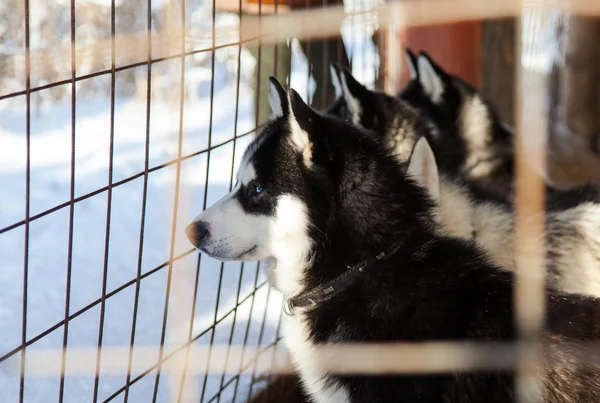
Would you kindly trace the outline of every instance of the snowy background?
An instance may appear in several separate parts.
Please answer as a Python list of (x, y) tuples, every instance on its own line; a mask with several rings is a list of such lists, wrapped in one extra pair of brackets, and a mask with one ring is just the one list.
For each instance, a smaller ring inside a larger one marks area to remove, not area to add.
[[(36, 339), (49, 328), (56, 328), (30, 345), (26, 351), (61, 347), (66, 330), (69, 347), (97, 347), (103, 309), (103, 346), (127, 347), (131, 339), (139, 258), (142, 277), (139, 283), (133, 362), (139, 359), (135, 347), (159, 345), (161, 337), (171, 248), (177, 165), (159, 166), (177, 158), (179, 131), (179, 101), (169, 98), (179, 93), (181, 58), (153, 64), (150, 124), (146, 130), (146, 66), (116, 73), (112, 173), (113, 186), (108, 214), (111, 111), (110, 98), (111, 74), (78, 81), (76, 86), (74, 175), (73, 238), (69, 249), (72, 125), (71, 84), (66, 84), (31, 94), (30, 143), (30, 216), (41, 214), (61, 204), (67, 205), (30, 222), (26, 302), (23, 306), (25, 237), (26, 131), (26, 100), (24, 95), (0, 99), (0, 358), (21, 346), (23, 308), (26, 312), (26, 340)], [(248, 344), (242, 365), (251, 361), (257, 350), (276, 341), (282, 297), (264, 285), (265, 277), (255, 264), (221, 263), (202, 256), (196, 289), (198, 253), (191, 251), (182, 229), (192, 218), (227, 192), (237, 164), (252, 134), (231, 141), (232, 137), (254, 130), (254, 101), (255, 59), (243, 48), (239, 67), (237, 45), (215, 51), (213, 114), (210, 128), (211, 51), (186, 57), (181, 153), (184, 157), (208, 148), (209, 144), (225, 144), (181, 162), (180, 193), (176, 222), (166, 339), (170, 346), (185, 346), (189, 331), (197, 344)], [(70, 43), (70, 2), (66, 0), (30, 0), (31, 87), (38, 86), (70, 78), (70, 60), (55, 60), (51, 49)], [(0, 96), (25, 89), (23, 10), (21, 1), (4, 0), (0, 6)], [(110, 38), (110, 1), (77, 0), (77, 49), (94, 49), (95, 40)], [(359, 29), (345, 28), (342, 33), (358, 79), (372, 84), (378, 58), (370, 38), (374, 27), (361, 25)], [(24, 402), (58, 402), (60, 377), (28, 375), (31, 363), (26, 365)], [(146, 0), (117, 1), (117, 33), (145, 32), (147, 9)], [(0, 401), (11, 403), (19, 400), (20, 351), (0, 363)], [(94, 376), (65, 377), (64, 402), (92, 402)], [(185, 383), (207, 402), (232, 376), (189, 376)], [(198, 1), (186, 3), (187, 17), (199, 37), (211, 31), (210, 5)], [(291, 86), (298, 89), (314, 88), (314, 82), (307, 82), (307, 61), (294, 40)], [(156, 369), (129, 388), (129, 402), (151, 402), (156, 373)], [(251, 364), (243, 377), (228, 384), (220, 399), (229, 402), (237, 388), (237, 401), (245, 401), (252, 374)], [(102, 402), (125, 384), (126, 377), (100, 374), (97, 400)], [(76, 63), (78, 76), (109, 68), (106, 55), (90, 54)], [(180, 382), (161, 374), (157, 401), (170, 401), (170, 389)], [(152, 0), (153, 27), (160, 26), (165, 1)], [(69, 253), (71, 257), (70, 296), (68, 330), (64, 326)], [(147, 191), (144, 216), (143, 205), (145, 155), (147, 130), (149, 137)], [(236, 23), (236, 15), (218, 15), (217, 24)], [(240, 74), (237, 128), (235, 124), (238, 69)], [(101, 301), (105, 269), (107, 300)], [(123, 392), (112, 401), (123, 402)], [(216, 319), (220, 321), (213, 332), (210, 328)], [(72, 357), (67, 349), (66, 368)], [(243, 299), (236, 313), (229, 313)], [(174, 347), (167, 347), (163, 355), (171, 353)], [(54, 362), (57, 374), (62, 362)], [(209, 181), (204, 201), (206, 177)], [(345, 7), (356, 6), (348, 0)]]

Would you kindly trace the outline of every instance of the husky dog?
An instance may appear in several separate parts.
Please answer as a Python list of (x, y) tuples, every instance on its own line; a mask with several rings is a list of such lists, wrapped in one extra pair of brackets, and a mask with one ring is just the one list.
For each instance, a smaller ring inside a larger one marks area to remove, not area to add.
[[(331, 74), (337, 98), (326, 112), (350, 121), (355, 124), (374, 131), (384, 136), (383, 141), (394, 150), (395, 154), (406, 159), (410, 154), (415, 139), (410, 136), (415, 132), (424, 133), (434, 151), (442, 171), (464, 178), (470, 182), (488, 185), (499, 180), (489, 178), (493, 176), (507, 176), (500, 172), (503, 165), (497, 162), (501, 156), (485, 159), (485, 170), (491, 175), (481, 175), (483, 163), (469, 152), (473, 148), (467, 144), (463, 137), (449, 131), (456, 131), (449, 122), (459, 118), (453, 116), (448, 105), (434, 105), (430, 100), (424, 86), (418, 78), (420, 77), (413, 54), (409, 52), (412, 79), (398, 98), (391, 97), (377, 91), (371, 91), (358, 82), (347, 69), (343, 69), (335, 64), (331, 64)], [(481, 157), (484, 153), (483, 148), (489, 145), (482, 143), (477, 156)], [(497, 169), (489, 170), (490, 164), (494, 165)], [(512, 178), (512, 166), (508, 177)], [(458, 113), (457, 108), (452, 111)]]
[(456, 154), (452, 162), (454, 171), (459, 172), (467, 179), (501, 195), (512, 193), (514, 163), (513, 142), (514, 137), (513, 130), (501, 121), (494, 107), (472, 86), (459, 78), (448, 73), (432, 60), (426, 52), (421, 52), (418, 58), (408, 49), (406, 55), (411, 77), (407, 86), (398, 96), (417, 109), (422, 116), (434, 124), (438, 133), (432, 146), (451, 150)]
[[(237, 175), (237, 183), (231, 192), (196, 218), (185, 231), (193, 245), (208, 255), (221, 260), (265, 260), (271, 285), (288, 295), (285, 306), (284, 339), (307, 392), (315, 402), (513, 402), (514, 371), (467, 371), (429, 375), (379, 376), (339, 375), (326, 371), (329, 353), (323, 343), (451, 341), (511, 341), (515, 339), (512, 307), (513, 274), (493, 266), (473, 243), (441, 235), (433, 218), (434, 202), (421, 185), (429, 174), (415, 165), (402, 164), (368, 133), (339, 119), (320, 114), (306, 105), (295, 91), (286, 92), (273, 77), (270, 81), (270, 102), (274, 115), (245, 151)], [(600, 307), (596, 299), (548, 291), (547, 327), (543, 339), (547, 347), (543, 372), (544, 398), (546, 402), (596, 402), (600, 392), (600, 374), (596, 365), (582, 366), (570, 351), (561, 347), (558, 342), (592, 341), (599, 338)]]
[[(336, 98), (324, 113), (346, 120), (350, 123), (370, 130), (385, 137), (381, 139), (396, 153), (401, 160), (407, 161), (414, 145), (414, 132), (427, 133), (434, 131), (435, 127), (420, 117), (418, 111), (405, 102), (401, 102), (380, 92), (370, 90), (358, 82), (352, 75), (349, 70), (334, 63), (330, 65), (331, 80), (335, 90)], [(451, 155), (444, 155), (444, 160), (451, 158)], [(439, 150), (443, 153), (444, 149)]]
[[(426, 183), (430, 194), (437, 199), (439, 208), (438, 219), (444, 232), (449, 235), (473, 240), (490, 254), (495, 263), (510, 270), (516, 270), (516, 257), (520, 255), (526, 259), (535, 256), (535, 251), (529, 250), (530, 242), (520, 242), (514, 236), (514, 209), (512, 204), (501, 198), (495, 198), (483, 190), (441, 174), (437, 168), (435, 158), (424, 137), (421, 145), (415, 152), (414, 159), (418, 156), (427, 170), (434, 172)], [(600, 296), (600, 214), (600, 205), (592, 202), (585, 202), (576, 206), (557, 210), (549, 209), (545, 217), (545, 240), (547, 279), (549, 285), (566, 292)]]
[[(397, 95), (419, 111), (420, 115), (428, 120), (435, 127), (437, 135), (432, 138), (431, 147), (445, 150), (446, 155), (451, 154), (453, 158), (444, 162), (446, 171), (459, 172), (464, 179), (504, 198), (512, 198), (514, 178), (514, 131), (500, 119), (495, 107), (476, 88), (457, 77), (446, 72), (423, 50), (417, 58), (414, 53), (407, 49), (406, 56), (411, 78), (406, 87)], [(552, 186), (546, 185), (546, 191), (553, 205), (566, 207), (575, 206), (585, 201), (600, 202), (600, 187), (592, 185), (585, 185), (566, 191), (556, 189)]]
[[(426, 184), (429, 194), (437, 203), (436, 218), (445, 234), (466, 239), (474, 238), (477, 244), (488, 252), (496, 264), (510, 270), (516, 269), (515, 255), (533, 256), (531, 251), (524, 249), (530, 244), (515, 241), (513, 234), (514, 207), (511, 201), (470, 182), (453, 169), (453, 157), (439, 148), (431, 150), (428, 143), (435, 143), (438, 133), (426, 130), (431, 128), (420, 122), (417, 113), (399, 99), (381, 92), (371, 91), (358, 82), (347, 69), (333, 67), (331, 73), (338, 92), (338, 104), (343, 100), (346, 105), (330, 113), (343, 113), (342, 117), (353, 121), (364, 128), (372, 130), (400, 161), (406, 162), (417, 140), (423, 135), (427, 141), (415, 153), (431, 173)], [(566, 191), (555, 191), (549, 198), (547, 204), (545, 247), (547, 251), (548, 282), (563, 291), (600, 296), (600, 205), (595, 199), (595, 188), (590, 185)]]

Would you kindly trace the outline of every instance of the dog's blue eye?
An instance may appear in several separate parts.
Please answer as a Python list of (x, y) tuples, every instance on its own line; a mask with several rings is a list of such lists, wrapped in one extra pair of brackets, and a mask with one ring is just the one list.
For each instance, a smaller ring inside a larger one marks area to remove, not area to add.
[(263, 191), (263, 187), (260, 186), (256, 186), (255, 189), (255, 191), (257, 194), (262, 192)]

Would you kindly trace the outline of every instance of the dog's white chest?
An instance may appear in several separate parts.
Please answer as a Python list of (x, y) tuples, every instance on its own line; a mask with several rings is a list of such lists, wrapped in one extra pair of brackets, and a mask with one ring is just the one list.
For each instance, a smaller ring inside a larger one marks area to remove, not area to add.
[(345, 403), (350, 402), (350, 398), (346, 390), (341, 386), (331, 382), (324, 371), (325, 365), (328, 355), (326, 350), (313, 343), (309, 338), (309, 332), (302, 314), (298, 314), (293, 316), (288, 316), (284, 318), (284, 340), (291, 354), (292, 360), (300, 375), (303, 384), (313, 401), (317, 403)]

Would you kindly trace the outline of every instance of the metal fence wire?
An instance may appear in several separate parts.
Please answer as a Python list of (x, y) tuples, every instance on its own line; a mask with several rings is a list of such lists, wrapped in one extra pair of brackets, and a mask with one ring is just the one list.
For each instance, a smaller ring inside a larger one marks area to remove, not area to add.
[[(197, 254), (182, 235), (187, 222), (232, 188), (233, 175), (245, 146), (268, 115), (266, 80), (270, 74), (299, 89), (319, 108), (331, 100), (329, 61), (350, 65), (372, 83), (377, 76), (377, 52), (371, 41), (376, 26), (373, 21), (348, 22), (343, 28), (343, 37), (262, 44), (259, 31), (251, 38), (241, 38), (240, 28), (245, 20), (289, 11), (289, 5), (203, 0), (187, 1), (9, 0), (0, 7), (4, 16), (0, 54), (0, 112), (2, 116), (0, 201), (1, 288), (0, 365), (7, 370), (0, 374), (0, 400), (7, 402), (130, 401), (245, 401), (269, 380), (262, 374), (277, 361), (274, 348), (280, 337), (281, 296), (270, 291), (258, 264), (223, 264)], [(375, 2), (345, 2), (349, 12), (374, 8)], [(222, 367), (216, 370), (210, 359), (219, 352)], [(233, 346), (224, 350), (210, 347), (217, 345)]]
[[(482, 18), (521, 17), (519, 50), (524, 65), (549, 43), (538, 42), (545, 22), (553, 25), (559, 12), (600, 13), (593, 2), (481, 2), (477, 0), (384, 2), (379, 0), (299, 1), (201, 0), (5, 0), (0, 6), (0, 186), (0, 401), (5, 402), (246, 402), (281, 375), (294, 372), (281, 345), (282, 295), (270, 288), (258, 263), (223, 263), (198, 254), (185, 238), (184, 227), (197, 215), (232, 189), (235, 172), (246, 146), (269, 115), (266, 80), (272, 75), (296, 90), (316, 108), (325, 108), (334, 96), (329, 76), (330, 62), (349, 66), (357, 79), (371, 88), (397, 90), (402, 54), (399, 35), (403, 27)], [(516, 275), (515, 317), (521, 340), (511, 345), (432, 343), (420, 345), (333, 346), (331, 352), (339, 373), (428, 372), (458, 369), (517, 369), (517, 392), (527, 402), (539, 369), (538, 332), (543, 324), (542, 245), (532, 245), (529, 261), (539, 276)], [(523, 177), (516, 190), (515, 232), (528, 239), (543, 239), (543, 188), (540, 176), (523, 166), (525, 144), (516, 140), (517, 172)], [(523, 68), (516, 77), (516, 133), (530, 132), (537, 151), (526, 157), (544, 167), (546, 122), (526, 116), (545, 116), (543, 95), (526, 98), (524, 94), (542, 94), (545, 84)], [(596, 358), (595, 346), (582, 346), (581, 357)]]

